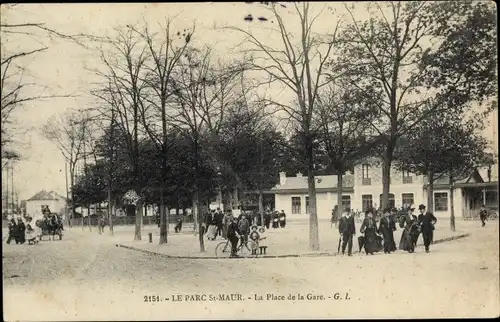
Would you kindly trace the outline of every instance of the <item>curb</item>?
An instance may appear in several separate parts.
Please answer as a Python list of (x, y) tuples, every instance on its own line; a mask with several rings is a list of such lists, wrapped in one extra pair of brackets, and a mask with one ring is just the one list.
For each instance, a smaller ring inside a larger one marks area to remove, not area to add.
[[(219, 258), (215, 256), (179, 256), (169, 255), (139, 248), (120, 244), (115, 244), (116, 247), (120, 248), (124, 248), (129, 250), (141, 252), (149, 255), (158, 256), (173, 259), (230, 259), (228, 258)], [(322, 252), (320, 253), (312, 253), (296, 254), (274, 255), (265, 255), (253, 257), (247, 257), (250, 258), (287, 258), (310, 257), (333, 257), (341, 255), (337, 253)], [(471, 235), (468, 233), (455, 236), (449, 237), (442, 239), (435, 240), (432, 244), (438, 244), (465, 238), (469, 237)], [(353, 255), (361, 253), (358, 251), (353, 251)], [(416, 246), (425, 246), (421, 243)], [(240, 259), (246, 259), (245, 257)]]

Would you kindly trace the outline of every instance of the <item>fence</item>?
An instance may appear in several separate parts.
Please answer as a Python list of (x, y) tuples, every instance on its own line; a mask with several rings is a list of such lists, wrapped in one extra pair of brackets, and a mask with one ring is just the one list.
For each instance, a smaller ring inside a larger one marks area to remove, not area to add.
[[(113, 226), (122, 226), (135, 225), (136, 221), (136, 218), (127, 216), (128, 217), (113, 217)], [(89, 217), (82, 218), (71, 219), (71, 226), (76, 226), (76, 227), (89, 225)], [(144, 225), (157, 225), (157, 216), (144, 216), (142, 223)], [(181, 216), (177, 216), (169, 216), (168, 220), (170, 224), (174, 224), (178, 222), (178, 221)], [(91, 226), (98, 226), (99, 219), (96, 217), (90, 217), (90, 222)], [(183, 220), (183, 224), (192, 224), (193, 220), (192, 216), (186, 216)], [(106, 225), (109, 225), (108, 221), (106, 221)]]

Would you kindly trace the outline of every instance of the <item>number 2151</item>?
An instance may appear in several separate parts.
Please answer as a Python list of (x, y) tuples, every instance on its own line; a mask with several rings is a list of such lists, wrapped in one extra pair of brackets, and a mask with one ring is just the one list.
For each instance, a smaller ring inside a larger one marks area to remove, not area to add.
[(144, 296), (144, 302), (158, 302), (160, 301), (160, 297), (157, 295), (153, 296)]

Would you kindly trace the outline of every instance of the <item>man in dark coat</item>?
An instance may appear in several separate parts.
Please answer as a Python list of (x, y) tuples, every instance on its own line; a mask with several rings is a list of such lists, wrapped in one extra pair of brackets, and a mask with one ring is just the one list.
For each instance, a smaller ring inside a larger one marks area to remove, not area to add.
[(384, 243), (383, 247), (385, 252), (383, 253), (388, 254), (395, 250), (393, 249), (394, 239), (394, 235), (393, 233), (396, 229), (395, 223), (392, 219), (390, 213), (390, 209), (386, 208), (383, 213), (384, 213), (384, 217), (380, 219), (379, 228), (379, 232), (383, 235)]
[(236, 253), (237, 252), (238, 240), (240, 239), (240, 235), (238, 225), (238, 221), (237, 217), (233, 217), (231, 222), (227, 228), (227, 237), (229, 240), (231, 244), (231, 257), (238, 257)]
[[(26, 227), (21, 217), (18, 217), (17, 220), (17, 230), (16, 235), (18, 239), (19, 243), (24, 244), (25, 242), (25, 233)], [(17, 244), (17, 239), (16, 242)]]
[(217, 235), (222, 236), (223, 226), (223, 221), (224, 215), (220, 209), (218, 207), (215, 216), (215, 223), (217, 227)]
[(420, 215), (418, 216), (418, 220), (423, 238), (424, 242), (425, 250), (428, 254), (429, 250), (429, 246), (433, 241), (433, 236), (434, 226), (438, 219), (430, 212), (426, 212), (426, 207), (422, 203), (419, 207)]
[(284, 228), (286, 225), (286, 215), (284, 211), (285, 210), (281, 210), (280, 214), (279, 215), (279, 222), (280, 228)]
[(264, 223), (267, 230), (269, 230), (270, 225), (271, 221), (272, 217), (271, 219), (271, 214), (269, 210), (265, 212), (264, 217)]
[(481, 206), (480, 215), (480, 219), (482, 223), (482, 227), (486, 226), (485, 225), (485, 221), (487, 218), (487, 210), (484, 204)]
[(7, 244), (10, 244), (11, 240), (14, 239), (17, 245), (19, 242), (19, 240), (17, 232), (18, 232), (16, 220), (13, 218), (12, 217), (8, 223), (9, 235), (7, 240)]
[(348, 248), (348, 256), (352, 256), (352, 251), (353, 237), (356, 233), (354, 217), (351, 213), (350, 209), (346, 209), (341, 218), (339, 222), (339, 232), (342, 237), (342, 253), (344, 256), (346, 245)]

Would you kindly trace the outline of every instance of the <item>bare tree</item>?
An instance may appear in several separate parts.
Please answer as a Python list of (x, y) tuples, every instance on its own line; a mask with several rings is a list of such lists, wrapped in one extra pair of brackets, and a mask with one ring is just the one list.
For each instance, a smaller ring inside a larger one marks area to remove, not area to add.
[(2, 138), (1, 143), (2, 149), (12, 142), (16, 130), (11, 127), (15, 112), (27, 103), (35, 101), (73, 96), (69, 94), (46, 94), (50, 88), (29, 76), (29, 71), (25, 66), (25, 60), (34, 58), (38, 54), (46, 51), (50, 48), (44, 44), (44, 40), (56, 38), (66, 40), (81, 46), (85, 46), (86, 41), (93, 38), (89, 35), (81, 34), (69, 35), (51, 28), (43, 22), (30, 21), (12, 22), (8, 13), (19, 9), (16, 4), (2, 4), (0, 30), (1, 47), (0, 56), (0, 64), (1, 68), (0, 85), (1, 127)]
[[(182, 56), (186, 51), (191, 37), (194, 31), (194, 28), (185, 36), (180, 41), (176, 41), (176, 38), (181, 38), (180, 34), (176, 37), (175, 32), (172, 28), (172, 22), (167, 20), (160, 34), (155, 33), (151, 33), (147, 25), (140, 29), (133, 28), (139, 36), (147, 50), (151, 58), (144, 67), (146, 71), (144, 82), (147, 86), (147, 88), (143, 95), (143, 100), (144, 104), (140, 104), (140, 111), (142, 123), (147, 134), (162, 156), (161, 167), (160, 202), (160, 244), (167, 243), (168, 225), (168, 211), (165, 205), (165, 186), (167, 179), (168, 128), (167, 113), (168, 106), (174, 93), (171, 83), (176, 68)], [(155, 131), (159, 122), (161, 125), (161, 131)]]
[[(202, 219), (199, 213), (199, 198), (200, 194), (199, 187), (202, 173), (200, 167), (202, 151), (202, 136), (218, 135), (221, 128), (227, 107), (236, 97), (235, 89), (241, 69), (237, 68), (218, 66), (213, 61), (212, 50), (209, 46), (201, 50), (191, 48), (180, 61), (173, 84), (176, 103), (171, 111), (170, 119), (172, 120), (171, 124), (187, 137), (191, 141), (192, 149), (193, 171), (195, 175), (193, 190), (192, 208), (195, 220), (199, 228), (201, 228)], [(199, 237), (200, 245), (200, 251), (204, 251), (203, 235), (200, 229)]]
[(74, 187), (76, 171), (76, 167), (79, 161), (84, 157), (83, 148), (85, 140), (85, 131), (86, 131), (90, 121), (88, 115), (83, 111), (77, 111), (71, 110), (62, 115), (55, 115), (49, 119), (47, 123), (41, 128), (42, 132), (47, 139), (55, 143), (69, 166), (72, 210), (72, 217), (75, 213), (74, 194)]
[(301, 3), (293, 3), (293, 12), (297, 16), (300, 28), (297, 37), (293, 36), (291, 30), (291, 24), (285, 22), (284, 16), (279, 11), (279, 7), (272, 2), (269, 9), (271, 17), (266, 19), (271, 19), (277, 23), (277, 29), (270, 29), (270, 33), (279, 35), (279, 43), (270, 45), (255, 36), (249, 31), (239, 28), (231, 27), (227, 29), (237, 31), (246, 36), (245, 43), (253, 47), (246, 52), (251, 54), (252, 58), (248, 67), (253, 70), (262, 72), (270, 77), (268, 83), (277, 82), (283, 85), (293, 93), (296, 103), (295, 105), (282, 103), (275, 99), (267, 100), (272, 104), (278, 107), (287, 114), (290, 120), (299, 125), (304, 154), (304, 158), (307, 168), (310, 212), (309, 239), (309, 249), (314, 250), (319, 250), (319, 239), (315, 179), (313, 139), (313, 113), (316, 108), (319, 89), (328, 83), (326, 71), (326, 64), (335, 44), (338, 23), (333, 25), (334, 30), (327, 36), (316, 35), (313, 30), (315, 22), (323, 11), (316, 15), (311, 12), (311, 5), (306, 2)]
[[(136, 204), (136, 218), (134, 240), (142, 240), (141, 232), (144, 196), (141, 181), (138, 144), (139, 140), (140, 124), (143, 93), (147, 86), (145, 80), (145, 65), (149, 57), (146, 46), (143, 46), (140, 39), (132, 26), (127, 26), (122, 29), (117, 29), (117, 36), (113, 38), (107, 38), (100, 50), (100, 57), (105, 66), (106, 71), (95, 71), (104, 81), (100, 89), (93, 92), (96, 97), (113, 106), (112, 110), (116, 117), (116, 121), (126, 135), (125, 142), (134, 174), (135, 183), (134, 188), (139, 198)], [(101, 110), (102, 115), (109, 117), (110, 110)]]

